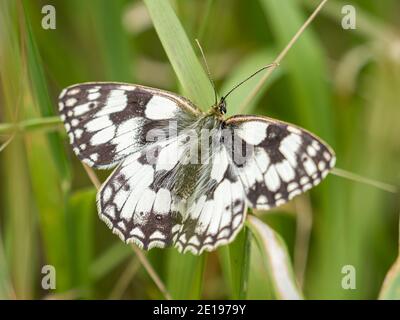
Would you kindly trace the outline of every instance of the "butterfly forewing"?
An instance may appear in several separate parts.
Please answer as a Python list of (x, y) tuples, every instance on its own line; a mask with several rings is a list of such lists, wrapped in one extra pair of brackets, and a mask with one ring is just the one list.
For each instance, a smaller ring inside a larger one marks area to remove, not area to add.
[[(283, 204), (321, 182), (326, 176), (335, 163), (335, 155), (328, 145), (307, 131), (290, 124), (264, 117), (254, 116), (235, 116), (226, 120), (227, 127), (231, 128), (235, 137), (251, 147), (243, 162), (236, 165), (238, 174), (245, 190), (249, 204), (252, 208), (267, 209)], [(235, 152), (231, 152), (232, 157), (235, 158)], [(235, 159), (231, 160), (236, 163)]]
[(164, 91), (141, 86), (116, 83), (85, 83), (72, 86), (63, 90), (59, 98), (59, 108), (60, 116), (63, 121), (74, 151), (81, 161), (95, 168), (109, 168), (114, 166), (129, 155), (152, 143), (147, 137), (150, 130), (159, 129), (166, 139), (170, 133), (169, 120), (180, 118), (181, 114), (193, 116), (199, 114), (198, 109), (185, 99), (177, 95)]

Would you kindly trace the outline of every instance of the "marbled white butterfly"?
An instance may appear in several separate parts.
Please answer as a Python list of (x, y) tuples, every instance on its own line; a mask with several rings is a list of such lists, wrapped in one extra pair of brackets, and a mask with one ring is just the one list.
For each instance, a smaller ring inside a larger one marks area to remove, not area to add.
[(243, 225), (248, 207), (260, 209), (268, 209), (281, 205), (319, 183), (328, 173), (335, 163), (334, 153), (330, 147), (308, 131), (287, 123), (261, 116), (238, 115), (225, 119), (226, 107), (226, 95), (205, 114), (188, 100), (174, 93), (138, 85), (98, 82), (78, 84), (64, 89), (59, 98), (59, 112), (74, 151), (81, 161), (96, 169), (116, 168), (98, 191), (97, 200), (99, 217), (125, 242), (131, 242), (146, 250), (156, 247), (174, 246), (181, 252), (200, 254), (205, 250), (210, 251), (221, 245), (231, 242)]

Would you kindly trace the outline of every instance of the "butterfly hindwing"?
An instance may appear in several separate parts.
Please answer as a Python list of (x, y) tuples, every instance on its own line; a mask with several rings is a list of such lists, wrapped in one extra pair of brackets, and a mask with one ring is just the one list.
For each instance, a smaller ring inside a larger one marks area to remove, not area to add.
[(178, 119), (184, 116), (194, 116), (199, 113), (198, 109), (187, 100), (177, 95), (164, 91), (141, 86), (118, 83), (103, 83), (85, 83), (72, 86), (63, 90), (59, 98), (59, 108), (60, 116), (63, 121), (74, 151), (81, 161), (95, 168), (109, 168), (118, 164), (121, 160), (153, 142), (147, 136), (152, 129), (158, 129), (164, 132), (166, 138), (169, 133), (169, 120)]
[[(316, 185), (326, 176), (335, 163), (335, 155), (328, 145), (307, 131), (293, 125), (264, 117), (254, 116), (235, 116), (226, 120), (226, 126), (232, 130), (234, 137), (244, 142), (245, 145), (250, 146), (243, 161), (232, 160), (236, 165), (238, 173), (244, 187), (249, 205), (254, 208), (267, 209), (284, 204), (295, 196), (304, 192)], [(234, 151), (231, 155), (234, 159), (236, 155)]]
[[(159, 146), (153, 146), (154, 150), (140, 151), (128, 157), (117, 167), (98, 192), (97, 199), (99, 215), (116, 234), (125, 242), (132, 242), (147, 250), (153, 247), (164, 247), (172, 245), (172, 240), (174, 235), (180, 227), (184, 210), (184, 203), (177, 198), (172, 191), (174, 181), (170, 175), (173, 171), (160, 168), (160, 154), (158, 150)], [(161, 173), (165, 174), (162, 183), (155, 183), (157, 176)], [(156, 154), (156, 160), (148, 156), (152, 153)], [(174, 143), (165, 143), (177, 147)]]
[(187, 212), (182, 223), (182, 226), (175, 237), (175, 245), (180, 252), (185, 252), (190, 251), (195, 254), (201, 254), (204, 250), (209, 251), (215, 250), (216, 247), (231, 242), (244, 223), (245, 216), (247, 207), (245, 194), (241, 183), (238, 176), (234, 172), (234, 168), (229, 162), (229, 157), (225, 148), (221, 146), (213, 155), (209, 163), (202, 169), (204, 177), (200, 178), (200, 183), (189, 201)]

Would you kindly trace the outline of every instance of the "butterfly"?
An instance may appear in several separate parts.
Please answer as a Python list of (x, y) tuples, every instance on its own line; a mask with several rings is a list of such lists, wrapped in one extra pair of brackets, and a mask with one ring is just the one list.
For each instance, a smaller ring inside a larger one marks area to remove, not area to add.
[(126, 243), (133, 243), (146, 250), (156, 247), (176, 247), (180, 252), (198, 254), (215, 249), (232, 241), (243, 226), (248, 207), (265, 210), (281, 205), (318, 184), (335, 164), (335, 154), (326, 143), (306, 130), (291, 124), (262, 116), (248, 115), (236, 115), (225, 119), (227, 94), (214, 104), (208, 112), (203, 112), (187, 99), (174, 93), (139, 85), (108, 82), (93, 82), (73, 85), (63, 90), (59, 97), (59, 112), (74, 152), (82, 162), (96, 169), (108, 169), (116, 167), (97, 193), (97, 207), (100, 218)]

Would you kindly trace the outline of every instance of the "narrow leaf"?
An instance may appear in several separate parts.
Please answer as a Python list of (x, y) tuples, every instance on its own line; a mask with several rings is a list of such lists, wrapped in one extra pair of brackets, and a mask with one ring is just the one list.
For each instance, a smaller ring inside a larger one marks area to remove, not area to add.
[(400, 300), (400, 257), (398, 257), (396, 261), (387, 274), (384, 282), (380, 292), (379, 299), (384, 300)]
[(144, 0), (160, 40), (184, 91), (184, 95), (188, 97), (203, 110), (213, 104), (213, 89), (202, 66), (197, 58), (194, 50), (191, 44), (195, 44), (194, 39), (189, 40), (178, 18), (173, 10), (169, 1), (161, 0)]
[(264, 223), (254, 216), (248, 216), (248, 225), (254, 236), (264, 259), (265, 266), (268, 268), (277, 297), (281, 299), (286, 299), (293, 300), (302, 299), (302, 295), (296, 283), (293, 270), (286, 247), (280, 236)]

